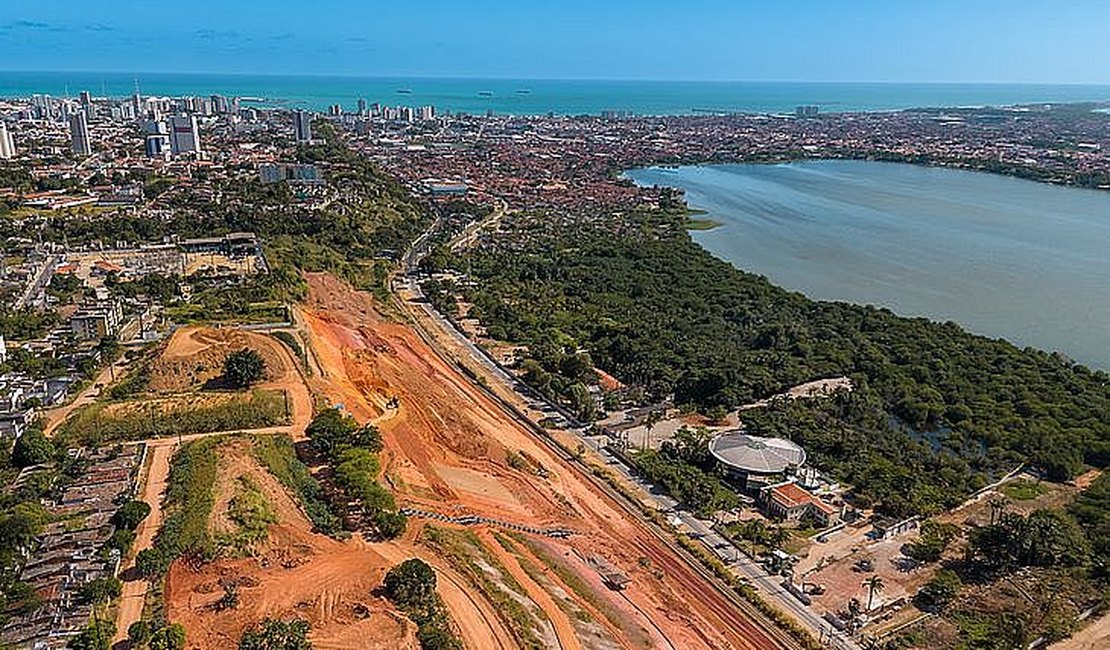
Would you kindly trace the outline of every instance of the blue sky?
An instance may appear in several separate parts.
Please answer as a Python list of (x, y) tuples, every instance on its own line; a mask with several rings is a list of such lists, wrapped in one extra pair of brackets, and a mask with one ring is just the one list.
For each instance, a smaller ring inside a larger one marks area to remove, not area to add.
[(171, 3), (125, 0), (0, 0), (0, 69), (142, 72), (203, 72), (401, 76), (852, 81), (960, 81), (1110, 83), (1110, 0), (562, 0), (391, 1), (363, 0), (182, 0)]

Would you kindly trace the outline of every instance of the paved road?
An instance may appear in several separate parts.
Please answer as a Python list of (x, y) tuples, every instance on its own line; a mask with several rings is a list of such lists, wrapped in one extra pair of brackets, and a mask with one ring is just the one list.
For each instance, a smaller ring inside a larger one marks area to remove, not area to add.
[[(812, 634), (838, 650), (858, 650), (859, 646), (848, 636), (831, 628), (829, 624), (781, 586), (782, 577), (768, 573), (762, 566), (730, 541), (711, 530), (711, 523), (698, 521), (692, 513), (682, 510), (677, 502), (637, 475), (634, 470), (620, 459), (586, 437), (587, 427), (571, 420), (559, 409), (502, 367), (446, 318), (431, 306), (420, 287), (416, 272), (428, 233), (424, 234), (403, 258), (405, 274), (393, 278), (394, 291), (404, 302), (406, 308), (419, 310), (460, 348), (466, 351), (470, 362), (479, 365), (486, 374), (517, 395), (533, 411), (544, 414), (553, 427), (567, 430), (578, 435), (628, 481), (644, 491), (660, 511), (674, 514), (691, 529), (706, 531), (698, 539), (713, 553), (725, 562), (734, 573), (757, 589), (763, 597), (789, 613)], [(459, 237), (473, 236), (471, 232), (464, 231)]]

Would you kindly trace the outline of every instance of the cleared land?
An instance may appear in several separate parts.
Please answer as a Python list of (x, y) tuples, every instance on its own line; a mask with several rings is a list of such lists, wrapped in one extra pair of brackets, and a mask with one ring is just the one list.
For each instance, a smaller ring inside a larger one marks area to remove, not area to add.
[[(312, 378), (313, 386), (332, 403), (341, 404), (361, 421), (382, 417), (389, 398), (400, 398), (397, 413), (380, 423), (387, 450), (383, 455), (385, 477), (401, 503), (450, 514), (465, 513), (542, 528), (567, 527), (576, 532), (567, 540), (542, 540), (563, 565), (563, 575), (553, 570), (547, 575), (553, 584), (549, 594), (568, 595), (582, 610), (612, 609), (618, 618), (637, 622), (646, 632), (645, 638), (614, 626), (610, 631), (623, 647), (734, 648), (772, 648), (778, 644), (711, 587), (677, 555), (523, 427), (437, 355), (409, 327), (380, 318), (370, 297), (326, 275), (309, 276), (310, 296), (301, 316), (324, 376)], [(622, 593), (611, 592), (584, 559), (596, 554), (633, 578)], [(510, 467), (506, 459), (509, 451), (528, 455), (545, 472)], [(464, 620), (458, 604), (445, 594), (448, 607), (456, 621)], [(479, 619), (490, 628), (483, 633), (486, 639), (497, 638), (494, 621)], [(566, 618), (557, 606), (546, 613), (549, 619)]]

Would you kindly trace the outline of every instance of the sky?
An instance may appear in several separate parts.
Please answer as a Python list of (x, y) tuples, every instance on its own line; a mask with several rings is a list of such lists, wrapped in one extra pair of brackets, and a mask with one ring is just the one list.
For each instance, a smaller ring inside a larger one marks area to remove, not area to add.
[(389, 0), (180, 0), (170, 3), (151, 0), (0, 0), (0, 70), (47, 70), (117, 72), (210, 72), (263, 74), (604, 79), (1094, 83), (1110, 83), (1110, 0), (568, 0), (541, 2), (533, 0)]

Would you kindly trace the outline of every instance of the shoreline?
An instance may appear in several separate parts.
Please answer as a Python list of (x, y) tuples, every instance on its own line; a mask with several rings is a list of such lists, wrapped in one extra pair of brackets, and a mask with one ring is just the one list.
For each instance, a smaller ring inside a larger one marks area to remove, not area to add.
[[(802, 286), (780, 267), (769, 266), (743, 256), (743, 251), (724, 252), (718, 247), (710, 248), (696, 233), (716, 230), (727, 226), (736, 227), (721, 210), (689, 206), (684, 187), (668, 181), (667, 186), (681, 193), (680, 199), (687, 208), (686, 215), (692, 211), (708, 217), (695, 219), (685, 216), (686, 221), (712, 222), (710, 227), (685, 227), (692, 242), (708, 254), (744, 272), (765, 276), (775, 285), (817, 302), (842, 302), (884, 310), (903, 318), (921, 318), (937, 323), (952, 321), (967, 332), (986, 338), (1001, 338), (1020, 348), (1030, 347), (1061, 355), (1093, 370), (1110, 370), (1106, 362), (1091, 358), (1077, 359), (1078, 350), (1066, 351), (1062, 343), (1022, 339), (1019, 333), (995, 327), (987, 311), (982, 314), (959, 314), (925, 302), (914, 305), (914, 300), (943, 289), (926, 284), (910, 285), (902, 293), (903, 299), (908, 298), (908, 304), (891, 301), (889, 296), (884, 296), (881, 283), (875, 288), (877, 292), (869, 298), (851, 295), (852, 289), (846, 284), (838, 290), (834, 287)], [(890, 163), (895, 161), (836, 158), (809, 159), (804, 158), (787, 161), (761, 161), (757, 163), (702, 163), (677, 166), (691, 168), (706, 168), (736, 166), (770, 166), (780, 164), (817, 163)], [(988, 178), (1033, 181), (1022, 177), (980, 170), (914, 163), (895, 163), (896, 166), (981, 174)], [(652, 166), (632, 168), (621, 173), (620, 177), (641, 187), (664, 186), (664, 181), (641, 183), (636, 181), (628, 174), (637, 170), (654, 170), (677, 176), (675, 166)], [(1034, 181), (1034, 186), (1054, 186), (1067, 189), (1085, 189), (1105, 192), (1092, 188)], [(875, 272), (882, 273), (884, 261), (880, 260)], [(868, 255), (867, 244), (858, 249)], [(947, 287), (946, 291), (959, 291), (959, 287)], [(810, 270), (803, 264), (800, 272), (805, 273)], [(1031, 327), (1036, 320), (1031, 318), (1026, 324)], [(1091, 323), (1097, 333), (1097, 320)], [(835, 293), (838, 297), (828, 297), (829, 292)], [(711, 236), (728, 238), (727, 234)], [(819, 269), (813, 269), (813, 273), (821, 273)], [(854, 247), (849, 241), (845, 246)], [(796, 264), (785, 264), (793, 268)]]

